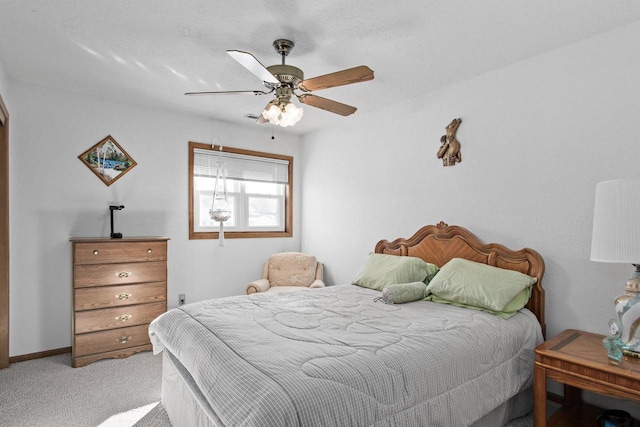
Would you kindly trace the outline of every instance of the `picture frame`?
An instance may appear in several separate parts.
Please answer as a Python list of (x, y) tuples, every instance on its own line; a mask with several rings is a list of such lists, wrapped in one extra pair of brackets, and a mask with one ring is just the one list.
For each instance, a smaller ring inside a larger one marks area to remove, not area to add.
[(78, 157), (105, 185), (109, 186), (118, 180), (137, 165), (136, 161), (129, 155), (111, 135), (107, 135), (106, 137), (78, 156)]

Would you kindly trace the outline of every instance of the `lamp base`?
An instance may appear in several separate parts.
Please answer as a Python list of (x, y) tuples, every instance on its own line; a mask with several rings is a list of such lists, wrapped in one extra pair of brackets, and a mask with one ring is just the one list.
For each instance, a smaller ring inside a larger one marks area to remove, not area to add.
[(632, 357), (640, 358), (640, 336), (638, 336), (640, 321), (640, 265), (634, 264), (636, 270), (632, 278), (626, 281), (625, 294), (617, 297), (614, 303), (615, 311), (618, 318), (614, 320), (612, 319), (609, 324), (611, 335), (619, 339), (622, 344), (621, 350)]

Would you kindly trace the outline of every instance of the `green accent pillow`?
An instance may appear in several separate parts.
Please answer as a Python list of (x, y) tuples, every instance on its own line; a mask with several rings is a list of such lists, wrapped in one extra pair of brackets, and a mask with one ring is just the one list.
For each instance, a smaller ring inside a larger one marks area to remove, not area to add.
[(367, 258), (357, 277), (353, 280), (352, 284), (380, 291), (387, 285), (394, 284), (402, 284), (416, 282), (423, 282), (428, 283), (438, 271), (438, 267), (433, 264), (428, 263), (417, 257), (401, 256), (374, 253), (370, 253)]
[(395, 284), (391, 284), (384, 287), (382, 291), (382, 296), (376, 299), (376, 300), (380, 299), (387, 304), (399, 304), (425, 299), (427, 285), (423, 282), (411, 282), (413, 283)]
[(508, 270), (459, 258), (454, 258), (444, 265), (428, 286), (427, 293), (449, 301), (499, 312), (506, 310), (510, 303), (526, 289), (532, 286), (537, 279), (516, 271)]
[(509, 318), (525, 306), (529, 300), (532, 288), (528, 287), (520, 293), (507, 305), (503, 311), (497, 311), (475, 306), (463, 304), (440, 298), (436, 295), (432, 294), (425, 298), (425, 300), (457, 306), (491, 313), (505, 319)]

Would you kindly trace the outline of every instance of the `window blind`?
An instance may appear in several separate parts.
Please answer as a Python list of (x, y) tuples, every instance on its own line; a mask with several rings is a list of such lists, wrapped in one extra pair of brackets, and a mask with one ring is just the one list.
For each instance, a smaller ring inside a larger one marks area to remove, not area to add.
[(193, 170), (194, 176), (215, 178), (218, 156), (222, 157), (227, 178), (230, 179), (266, 182), (273, 182), (281, 184), (289, 184), (289, 161), (280, 159), (261, 157), (209, 150), (194, 148), (194, 155)]

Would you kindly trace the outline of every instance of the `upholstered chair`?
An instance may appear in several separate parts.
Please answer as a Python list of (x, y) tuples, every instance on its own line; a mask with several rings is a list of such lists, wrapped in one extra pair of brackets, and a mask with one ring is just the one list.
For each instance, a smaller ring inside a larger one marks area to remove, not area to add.
[(272, 255), (263, 265), (262, 278), (254, 281), (247, 285), (246, 292), (248, 295), (261, 292), (273, 292), (284, 291), (305, 290), (324, 287), (323, 276), (323, 264), (317, 261), (315, 256), (297, 252), (285, 252)]

